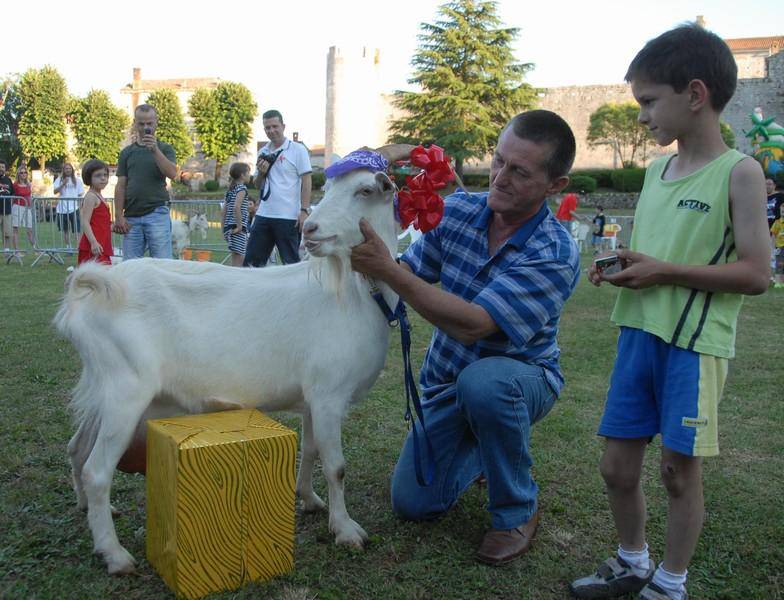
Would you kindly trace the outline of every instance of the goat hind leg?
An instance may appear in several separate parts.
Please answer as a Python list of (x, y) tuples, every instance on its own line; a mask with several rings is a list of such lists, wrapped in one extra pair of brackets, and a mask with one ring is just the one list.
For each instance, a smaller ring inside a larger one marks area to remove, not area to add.
[(363, 547), (368, 538), (367, 534), (361, 526), (350, 518), (346, 509), (344, 491), (345, 463), (341, 445), (341, 428), (342, 416), (333, 407), (340, 405), (337, 401), (331, 405), (328, 399), (321, 399), (321, 403), (315, 406), (311, 406), (314, 437), (322, 463), (325, 476), (327, 480), (329, 493), (329, 523), (330, 529), (336, 536), (336, 543), (354, 546), (359, 548)]
[(138, 421), (152, 397), (152, 393), (147, 394), (148, 402), (139, 399), (145, 397), (143, 392), (129, 384), (122, 393), (117, 385), (114, 390), (111, 410), (105, 410), (102, 415), (95, 443), (82, 471), (82, 479), (88, 503), (88, 521), (93, 537), (95, 552), (103, 557), (107, 564), (109, 574), (124, 574), (134, 572), (136, 561), (118, 541), (112, 517), (112, 509), (109, 502), (111, 485), (115, 469), (122, 455), (129, 445)]
[(93, 448), (97, 432), (97, 428), (93, 420), (88, 418), (87, 420), (81, 422), (76, 432), (69, 442), (67, 448), (68, 455), (71, 463), (73, 487), (77, 498), (77, 507), (82, 510), (87, 509), (87, 499), (82, 480), (82, 471), (84, 464)]
[(297, 478), (296, 491), (302, 502), (303, 511), (307, 513), (322, 511), (327, 507), (324, 501), (314, 492), (312, 478), (314, 465), (318, 452), (314, 441), (312, 418), (309, 408), (306, 408), (302, 416), (302, 446), (300, 466)]

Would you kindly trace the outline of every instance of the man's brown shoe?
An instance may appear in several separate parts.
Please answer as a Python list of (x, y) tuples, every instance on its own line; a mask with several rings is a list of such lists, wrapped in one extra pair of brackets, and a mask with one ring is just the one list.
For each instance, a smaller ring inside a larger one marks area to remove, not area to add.
[(491, 530), (486, 533), (479, 548), (476, 553), (476, 559), (486, 564), (495, 565), (505, 564), (528, 551), (538, 526), (539, 513), (538, 511), (532, 515), (529, 521), (511, 530)]

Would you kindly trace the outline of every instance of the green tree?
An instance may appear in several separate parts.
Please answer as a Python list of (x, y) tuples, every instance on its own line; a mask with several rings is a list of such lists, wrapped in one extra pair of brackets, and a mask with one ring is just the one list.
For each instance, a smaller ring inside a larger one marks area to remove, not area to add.
[(194, 153), (194, 149), (176, 93), (171, 89), (160, 89), (150, 94), (147, 99), (147, 103), (155, 107), (158, 114), (158, 126), (156, 134), (160, 140), (173, 146), (179, 166), (183, 165)]
[(6, 160), (10, 166), (15, 163), (21, 155), (21, 147), (19, 143), (18, 136), (21, 100), (18, 93), (19, 75), (10, 75), (0, 79), (0, 157)]
[(729, 148), (734, 149), (736, 148), (736, 138), (732, 129), (727, 123), (722, 121), (720, 124), (720, 130), (721, 136), (724, 142)]
[(537, 91), (522, 80), (533, 64), (515, 62), (511, 45), (520, 31), (516, 28), (505, 28), (496, 14), (496, 2), (468, 0), (455, 0), (439, 7), (436, 23), (421, 24), (420, 44), (412, 60), (413, 75), (408, 82), (420, 86), (421, 92), (395, 91), (394, 105), (406, 112), (405, 116), (392, 122), (390, 142), (397, 143), (431, 142), (440, 145), (454, 158), (458, 174), (462, 175), (463, 163), (466, 158), (482, 158), (492, 150), (502, 127), (517, 113), (535, 105)]
[(94, 158), (113, 164), (117, 162), (118, 155), (127, 130), (130, 124), (130, 119), (126, 112), (113, 104), (105, 90), (92, 90), (83, 98), (72, 98), (68, 107), (67, 118), (76, 139), (75, 153), (80, 162)]
[(20, 116), (18, 136), (23, 153), (37, 159), (41, 169), (44, 169), (47, 158), (64, 156), (66, 152), (66, 136), (65, 117), (68, 104), (68, 95), (65, 81), (55, 68), (47, 65), (40, 69), (30, 69), (23, 74), (19, 82), (18, 88), (20, 99)]
[(251, 124), (257, 113), (257, 106), (249, 90), (243, 84), (231, 82), (221, 82), (215, 89), (200, 88), (189, 99), (189, 111), (194, 120), (194, 125), (198, 139), (201, 143), (201, 151), (206, 158), (216, 159), (215, 180), (219, 180), (222, 167), (229, 157), (238, 152), (250, 141), (252, 131)]
[(644, 163), (647, 157), (647, 144), (652, 140), (648, 128), (638, 122), (639, 107), (636, 103), (631, 101), (622, 103), (607, 103), (602, 105), (590, 115), (587, 139), (590, 145), (608, 145), (612, 147), (623, 167), (634, 167), (637, 157)]

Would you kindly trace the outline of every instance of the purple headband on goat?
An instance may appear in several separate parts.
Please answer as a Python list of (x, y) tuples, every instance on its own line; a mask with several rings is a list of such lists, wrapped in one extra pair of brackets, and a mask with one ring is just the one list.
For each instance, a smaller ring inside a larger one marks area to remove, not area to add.
[(386, 171), (389, 162), (379, 153), (371, 150), (357, 150), (350, 153), (338, 161), (326, 168), (324, 172), (327, 178), (333, 178), (354, 170), (361, 169), (367, 169), (373, 172), (377, 172)]

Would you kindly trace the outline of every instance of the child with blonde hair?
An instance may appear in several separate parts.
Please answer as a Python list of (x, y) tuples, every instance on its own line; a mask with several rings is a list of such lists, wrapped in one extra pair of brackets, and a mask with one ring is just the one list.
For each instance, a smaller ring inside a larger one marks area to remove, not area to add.
[(25, 163), (20, 163), (17, 169), (16, 177), (13, 186), (13, 193), (17, 198), (14, 199), (12, 209), (12, 244), (16, 256), (21, 255), (18, 251), (18, 232), (20, 227), (26, 229), (26, 233), (31, 249), (34, 247), (33, 226), (33, 218), (31, 194), (31, 185), (28, 178), (28, 169)]

